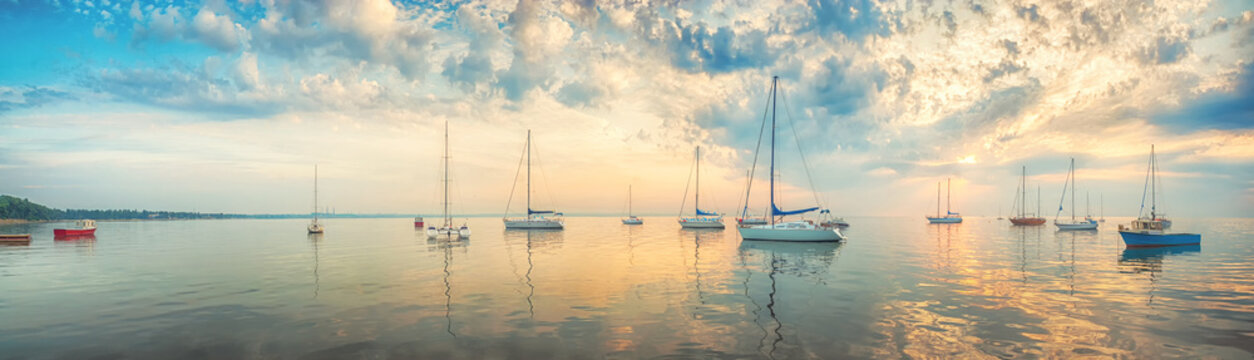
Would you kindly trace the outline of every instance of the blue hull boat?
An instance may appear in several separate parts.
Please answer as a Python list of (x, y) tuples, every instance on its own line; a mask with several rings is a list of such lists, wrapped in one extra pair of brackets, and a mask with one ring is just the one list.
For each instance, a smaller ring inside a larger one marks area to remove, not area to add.
[(1139, 247), (1158, 247), (1167, 246), (1196, 245), (1200, 245), (1200, 234), (1180, 233), (1159, 233), (1119, 231), (1120, 235), (1128, 248)]
[(962, 223), (962, 217), (927, 217), (928, 221), (933, 224), (946, 223)]

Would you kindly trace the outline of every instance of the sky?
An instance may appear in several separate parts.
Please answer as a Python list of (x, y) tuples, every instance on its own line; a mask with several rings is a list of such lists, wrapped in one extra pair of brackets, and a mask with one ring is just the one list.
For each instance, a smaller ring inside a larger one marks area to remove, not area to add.
[(0, 192), (59, 208), (111, 208), (242, 213), (300, 213), (311, 211), (315, 163), (318, 167), (319, 203), (342, 213), (439, 213), (444, 125), (448, 126), (452, 208), (456, 213), (495, 214), (524, 209), (519, 165), (529, 129), (533, 134), (533, 206), (578, 214), (621, 214), (631, 185), (634, 212), (667, 216), (691, 211), (692, 199), (685, 199), (696, 147), (701, 146), (701, 208), (734, 213), (745, 197), (746, 171), (756, 169), (750, 206), (765, 209), (771, 133), (762, 131), (774, 75), (779, 77), (774, 118), (779, 206), (788, 210), (820, 204), (840, 216), (919, 216), (936, 212), (937, 183), (951, 178), (952, 210), (974, 216), (1011, 212), (1021, 171), (1027, 167), (1030, 211), (1040, 188), (1042, 214), (1055, 216), (1071, 158), (1075, 159), (1080, 213), (1087, 194), (1093, 215), (1134, 216), (1140, 210), (1151, 143), (1155, 146), (1162, 180), (1159, 207), (1173, 217), (1252, 217), (1254, 208), (1254, 3), (1242, 0), (1090, 1), (587, 1), (479, 1), (433, 2), (252, 0), (248, 1), (0, 0)]

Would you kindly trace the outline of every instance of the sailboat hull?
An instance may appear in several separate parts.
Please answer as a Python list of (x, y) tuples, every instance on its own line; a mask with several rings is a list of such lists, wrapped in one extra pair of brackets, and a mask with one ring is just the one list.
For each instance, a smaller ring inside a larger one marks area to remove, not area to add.
[(622, 219), (622, 224), (627, 225), (639, 225), (644, 224), (642, 220), (638, 218), (630, 218), (626, 219)]
[(1010, 218), (1009, 220), (1013, 225), (1026, 226), (1033, 226), (1042, 225), (1046, 222), (1045, 218), (1035, 217), (1020, 217), (1016, 218)]
[(721, 219), (712, 219), (698, 218), (700, 219), (685, 218), (678, 221), (682, 228), (691, 229), (724, 229), (725, 225), (721, 223)]
[(803, 222), (779, 223), (781, 224), (737, 228), (743, 240), (768, 241), (805, 242), (838, 242), (844, 239), (843, 235), (836, 228), (822, 227), (816, 227)]
[(1200, 234), (1180, 233), (1158, 233), (1150, 231), (1142, 231), (1138, 232), (1126, 231), (1119, 231), (1120, 235), (1128, 248), (1145, 247), (1157, 247), (1168, 246), (1191, 245), (1200, 245)]
[(437, 238), (443, 236), (447, 237), (470, 238), (470, 230), (464, 227), (459, 229), (457, 228), (441, 228), (437, 229), (433, 227), (429, 227), (426, 232), (429, 238)]
[(506, 229), (563, 229), (564, 225), (561, 221), (550, 219), (529, 219), (525, 220), (505, 220), (504, 223)]
[(1067, 223), (1055, 222), (1056, 227), (1061, 231), (1092, 230), (1097, 230), (1098, 226), (1097, 222), (1093, 220), (1089, 220), (1080, 222), (1072, 223)]
[(958, 223), (962, 223), (962, 217), (927, 217), (928, 221), (933, 224), (941, 224)]

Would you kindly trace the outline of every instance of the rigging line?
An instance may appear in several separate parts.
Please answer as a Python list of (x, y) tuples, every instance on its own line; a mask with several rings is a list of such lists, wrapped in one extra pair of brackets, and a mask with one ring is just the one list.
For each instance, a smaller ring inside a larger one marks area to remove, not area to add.
[(535, 161), (540, 169), (541, 178), (543, 179), (546, 193), (552, 206), (552, 210), (556, 213), (553, 214), (555, 217), (557, 212), (560, 208), (556, 202), (556, 198), (552, 194), (551, 188), (545, 171), (539, 155), (539, 151), (533, 142), (532, 146), (534, 153)]
[(510, 194), (507, 200), (507, 204), (503, 218), (508, 217), (508, 212), (509, 208), (512, 203), (512, 198), (514, 195), (518, 181), (517, 181), (522, 169), (523, 162), (527, 153), (526, 149), (524, 149), (520, 156), (519, 164), (516, 170), (515, 177), (512, 184)]
[[(760, 127), (759, 137), (755, 146), (754, 156), (749, 175), (749, 180), (746, 189), (741, 219), (742, 218), (747, 217), (748, 203), (751, 198), (752, 177), (756, 174), (756, 165), (760, 155), (761, 146), (766, 124), (767, 117), (770, 112), (771, 101), (767, 100)], [(772, 95), (775, 90), (775, 86), (772, 86), (771, 91)]]
[(1143, 194), (1138, 212), (1138, 218), (1142, 217), (1144, 213), (1144, 205), (1146, 198), (1147, 190), (1149, 190), (1150, 180), (1150, 175), (1152, 168), (1152, 156), (1151, 159), (1147, 165), (1147, 171), (1144, 185), (1143, 186)]
[(683, 197), (681, 201), (681, 205), (678, 212), (677, 217), (682, 218), (683, 209), (686, 204), (686, 200), (690, 185), (691, 185), (693, 173), (694, 173), (695, 161), (690, 164), (690, 170), (688, 178), (685, 183), (685, 189)]
[(801, 147), (799, 137), (796, 131), (795, 121), (791, 117), (790, 108), (788, 104), (789, 103), (787, 99), (785, 99), (785, 104), (786, 116), (789, 122), (789, 125), (794, 135), (796, 145), (803, 163), (803, 169), (804, 169), (817, 205), (824, 207), (827, 207), (819, 200), (817, 189), (814, 184), (809, 168), (808, 164)]

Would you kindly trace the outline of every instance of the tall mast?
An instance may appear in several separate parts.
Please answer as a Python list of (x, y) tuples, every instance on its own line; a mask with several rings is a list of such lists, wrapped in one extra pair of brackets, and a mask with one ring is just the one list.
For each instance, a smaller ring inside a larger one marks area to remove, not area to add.
[(700, 148), (701, 147), (697, 146), (695, 151), (696, 163), (696, 182), (694, 200), (694, 212), (695, 216), (700, 217), (699, 202), (699, 196), (700, 163)]
[(776, 207), (774, 199), (775, 199), (775, 173), (774, 169), (775, 163), (775, 140), (776, 118), (777, 99), (776, 99), (778, 76), (773, 77), (771, 96), (772, 94), (772, 102), (771, 107), (772, 111), (771, 126), (772, 130), (771, 141), (771, 160), (769, 176), (770, 180), (770, 209), (771, 225), (775, 225), (775, 211)]
[(1151, 219), (1157, 218), (1156, 213), (1156, 203), (1157, 181), (1157, 176), (1156, 171), (1157, 165), (1156, 158), (1154, 150), (1154, 146), (1152, 143), (1151, 148), (1151, 197), (1152, 201), (1151, 212)]
[(451, 218), (449, 214), (449, 198), (448, 200), (449, 193), (449, 152), (448, 129), (448, 122), (446, 119), (445, 134), (445, 144), (443, 160), (444, 164), (443, 195), (443, 205), (444, 227), (451, 227)]
[(318, 193), (317, 186), (318, 185), (317, 181), (318, 173), (317, 168), (317, 164), (315, 164), (315, 168), (314, 191), (314, 199), (313, 216), (315, 223), (317, 219), (318, 207), (317, 197)]
[(526, 148), (527, 154), (527, 217), (530, 218), (531, 216), (530, 200), (531, 192), (531, 149), (530, 145), (531, 141), (531, 131), (532, 130), (528, 129), (527, 136)]
[(1040, 199), (1041, 193), (1040, 186), (1038, 185), (1037, 207), (1038, 207), (1037, 217), (1041, 217), (1040, 203)]
[(1021, 182), (1020, 187), (1021, 191), (1020, 214), (1020, 218), (1024, 218), (1026, 214), (1026, 166), (1022, 166), (1022, 171)]
[(1077, 191), (1075, 184), (1075, 174), (1074, 158), (1072, 158), (1070, 168), (1071, 166), (1070, 173), (1072, 206), (1071, 211), (1071, 216), (1073, 223), (1075, 219), (1075, 194)]
[(631, 185), (629, 185), (629, 218), (632, 217), (632, 196)]

